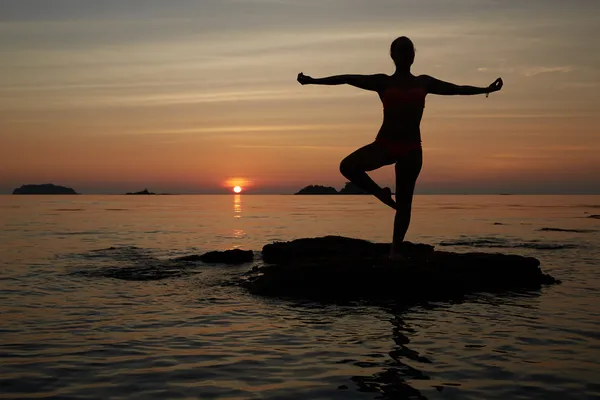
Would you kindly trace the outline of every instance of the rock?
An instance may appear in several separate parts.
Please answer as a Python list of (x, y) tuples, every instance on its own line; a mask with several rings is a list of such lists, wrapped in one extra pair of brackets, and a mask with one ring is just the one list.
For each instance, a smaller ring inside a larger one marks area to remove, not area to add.
[(234, 265), (252, 262), (254, 258), (253, 252), (250, 250), (232, 249), (234, 250), (217, 251), (213, 251), (200, 255), (193, 255), (180, 257), (175, 260), (178, 261), (189, 262), (200, 261), (206, 263), (217, 263)]
[(77, 194), (74, 189), (66, 187), (54, 185), (55, 184), (31, 184), (27, 185), (23, 185), (19, 188), (14, 189), (13, 192), (14, 195), (26, 194), (49, 195), (54, 195)]
[(600, 219), (600, 215), (594, 214), (592, 215), (590, 215), (586, 218), (596, 219)]
[(573, 229), (553, 228), (540, 228), (542, 229), (538, 229), (538, 231), (547, 232), (557, 232), (576, 233), (591, 233), (596, 232), (596, 230), (588, 229)]
[(459, 253), (435, 251), (433, 246), (406, 242), (399, 251), (410, 261), (404, 266), (386, 261), (390, 245), (337, 236), (326, 237), (300, 239), (289, 242), (275, 243), (264, 246), (262, 255), (266, 266), (251, 269), (242, 283), (250, 292), (261, 295), (321, 299), (356, 299), (360, 298), (405, 300), (409, 301), (450, 299), (474, 292), (522, 289), (539, 289), (542, 285), (560, 282), (541, 272), (537, 258), (491, 253)]
[(305, 195), (326, 194), (338, 194), (337, 190), (335, 188), (327, 186), (315, 185), (310, 185), (305, 187), (296, 193), (294, 194), (297, 195)]
[[(265, 263), (274, 264), (282, 264), (291, 262), (323, 260), (326, 261), (333, 258), (338, 259), (360, 259), (376, 257), (381, 257), (389, 253), (390, 247), (390, 243), (374, 243), (359, 239), (336, 236), (327, 236), (319, 238), (307, 238), (299, 239), (289, 242), (277, 242), (265, 245), (262, 250), (262, 258)], [(410, 242), (404, 242), (401, 252), (412, 257), (421, 257), (434, 251), (434, 246), (423, 244), (414, 244)]]

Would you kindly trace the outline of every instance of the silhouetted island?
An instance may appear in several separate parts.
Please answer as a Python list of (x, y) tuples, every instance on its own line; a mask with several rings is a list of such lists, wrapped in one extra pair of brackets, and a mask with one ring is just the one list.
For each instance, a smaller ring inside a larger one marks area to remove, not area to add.
[(74, 194), (78, 194), (75, 190), (71, 188), (60, 186), (48, 183), (49, 184), (32, 184), (22, 185), (21, 187), (14, 189), (12, 194), (15, 195), (33, 194), (38, 195), (57, 195)]
[(298, 195), (305, 194), (338, 194), (337, 190), (334, 188), (329, 186), (315, 185), (309, 185), (302, 189), (296, 193), (294, 193)]
[(142, 190), (144, 191), (134, 192), (129, 192), (125, 194), (127, 195), (156, 195), (156, 193), (150, 192), (146, 189)]
[(345, 187), (340, 190), (338, 194), (353, 194), (351, 195), (358, 194), (368, 194), (368, 193), (351, 182), (346, 182)]
[(329, 186), (315, 185), (311, 185), (307, 186), (296, 193), (296, 195), (300, 195), (327, 194), (367, 194), (367, 193), (354, 184), (350, 182), (346, 182), (345, 186), (339, 192), (334, 188)]

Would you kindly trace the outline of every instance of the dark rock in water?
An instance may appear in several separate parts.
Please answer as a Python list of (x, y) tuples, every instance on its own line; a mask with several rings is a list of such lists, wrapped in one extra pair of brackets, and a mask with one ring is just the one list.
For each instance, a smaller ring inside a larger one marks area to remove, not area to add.
[(144, 189), (143, 191), (135, 192), (129, 192), (125, 194), (127, 195), (154, 195), (157, 193), (149, 192), (148, 189)]
[(586, 218), (599, 219), (600, 219), (600, 215), (594, 214), (595, 215), (590, 215)]
[(259, 295), (327, 299), (346, 299), (350, 298), (389, 299), (412, 301), (419, 300), (440, 300), (458, 297), (473, 292), (521, 289), (538, 289), (545, 284), (559, 283), (555, 278), (541, 272), (536, 258), (494, 253), (458, 253), (435, 251), (433, 246), (406, 242), (400, 252), (409, 260), (405, 266), (386, 260), (390, 245), (343, 237), (329, 236), (323, 238), (300, 239), (289, 242), (269, 244), (263, 247), (263, 261), (269, 265), (251, 270), (242, 284), (251, 292)]
[(89, 271), (79, 271), (77, 274), (90, 277), (102, 277), (109, 278), (132, 281), (153, 281), (174, 278), (189, 275), (189, 272), (176, 266), (170, 267), (166, 265), (159, 266), (152, 265), (148, 266), (113, 267), (112, 267)]
[(577, 233), (591, 233), (596, 232), (596, 230), (590, 229), (573, 229), (553, 228), (540, 228), (542, 229), (538, 229), (538, 231), (547, 232), (558, 232)]
[(327, 194), (338, 194), (337, 190), (335, 188), (327, 186), (315, 185), (310, 185), (303, 188), (295, 194), (298, 195), (306, 195)]
[(218, 251), (213, 251), (200, 255), (193, 255), (180, 257), (175, 260), (187, 262), (200, 261), (206, 263), (211, 263), (232, 264), (232, 265), (252, 262), (254, 257), (253, 252), (250, 250), (232, 249), (234, 250)]
[(94, 261), (93, 265), (100, 266), (97, 268), (86, 266), (85, 268), (72, 271), (76, 275), (97, 278), (101, 277), (132, 281), (151, 281), (175, 278), (200, 273), (192, 266), (176, 262), (173, 260), (156, 258), (150, 251), (133, 246), (117, 246), (92, 251), (78, 256)]
[(66, 187), (54, 185), (55, 184), (31, 184), (27, 185), (23, 185), (19, 188), (13, 189), (13, 195), (31, 194), (44, 195), (53, 195), (57, 194), (61, 195), (70, 194), (77, 194), (74, 189)]

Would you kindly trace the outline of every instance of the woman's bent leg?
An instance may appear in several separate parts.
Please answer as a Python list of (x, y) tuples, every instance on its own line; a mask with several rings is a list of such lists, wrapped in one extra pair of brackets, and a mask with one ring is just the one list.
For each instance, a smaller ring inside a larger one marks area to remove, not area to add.
[(390, 157), (386, 150), (376, 143), (372, 143), (357, 150), (345, 158), (340, 165), (340, 171), (344, 177), (365, 191), (372, 194), (385, 204), (395, 209), (395, 203), (391, 195), (391, 190), (388, 188), (382, 188), (373, 181), (366, 172), (374, 170), (386, 165), (392, 165), (395, 160)]

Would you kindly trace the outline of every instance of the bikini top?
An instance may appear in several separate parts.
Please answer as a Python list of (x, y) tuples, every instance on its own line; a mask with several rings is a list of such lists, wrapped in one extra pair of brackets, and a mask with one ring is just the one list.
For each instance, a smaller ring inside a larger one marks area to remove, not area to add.
[(412, 105), (421, 108), (425, 108), (425, 98), (427, 94), (425, 89), (417, 86), (418, 87), (404, 88), (390, 87), (383, 91), (382, 100), (384, 108), (388, 108), (400, 105)]

